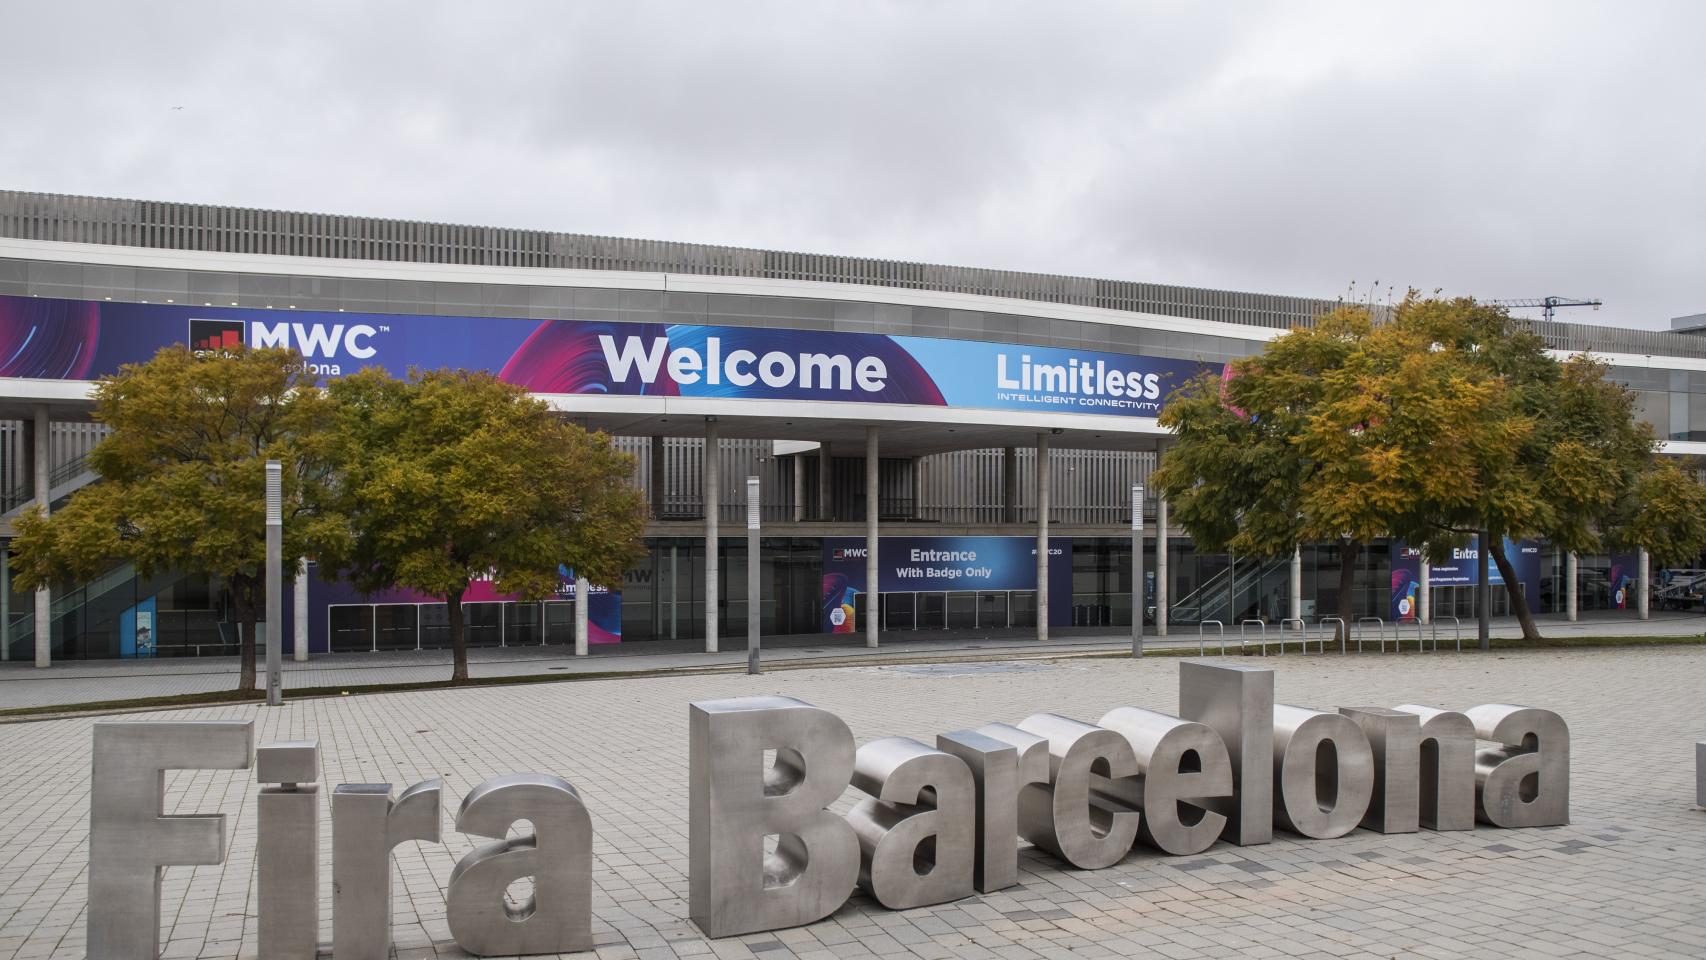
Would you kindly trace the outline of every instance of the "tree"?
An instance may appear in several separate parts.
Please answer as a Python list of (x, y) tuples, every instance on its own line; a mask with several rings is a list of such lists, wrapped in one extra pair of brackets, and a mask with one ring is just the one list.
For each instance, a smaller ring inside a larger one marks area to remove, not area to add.
[(335, 501), (349, 522), (349, 538), (337, 554), (324, 557), (321, 563), (365, 591), (401, 585), (445, 600), (454, 659), (453, 682), (468, 679), (462, 599), (472, 579), (491, 576), (499, 590), (537, 601), (556, 592), (561, 564), (594, 583), (615, 584), (640, 554), (646, 511), (641, 494), (628, 483), (634, 462), (612, 446), (608, 437), (576, 427), (522, 389), (485, 374), (460, 371), (413, 372), (404, 381), (372, 368), (332, 382), (327, 391), (336, 410)]
[[(1205, 374), (1170, 397), (1159, 421), (1176, 435), (1151, 481), (1200, 549), (1266, 557), (1287, 556), (1303, 541), (1326, 540), (1343, 543), (1339, 584), (1339, 617), (1351, 622), (1354, 566), (1364, 544), (1386, 532), (1385, 513), (1393, 504), (1379, 489), (1379, 473), (1388, 466), (1372, 449), (1361, 421), (1373, 414), (1363, 410), (1348, 422), (1328, 427), (1322, 408), (1354, 390), (1355, 382), (1368, 374), (1364, 344), (1376, 331), (1368, 310), (1347, 305), (1327, 315), (1311, 328), (1299, 328), (1271, 342), (1264, 353), (1231, 362), (1226, 377)], [(1330, 441), (1313, 450), (1300, 441), (1310, 433)]]
[(34, 509), (18, 519), (15, 546), (19, 588), (29, 590), (64, 579), (88, 580), (119, 562), (130, 562), (144, 578), (171, 570), (208, 575), (228, 588), (242, 633), (239, 691), (254, 689), (257, 615), (262, 598), (265, 557), (264, 463), (275, 458), (284, 464), (284, 556), (312, 555), (322, 542), (340, 535), (341, 523), (324, 513), (321, 493), (322, 457), (329, 408), (295, 351), (280, 349), (235, 350), (199, 355), (180, 346), (164, 348), (145, 364), (125, 366), (96, 385), (94, 417), (112, 430), (90, 453), (89, 465), (102, 479), (77, 491), (63, 508), (46, 517)]

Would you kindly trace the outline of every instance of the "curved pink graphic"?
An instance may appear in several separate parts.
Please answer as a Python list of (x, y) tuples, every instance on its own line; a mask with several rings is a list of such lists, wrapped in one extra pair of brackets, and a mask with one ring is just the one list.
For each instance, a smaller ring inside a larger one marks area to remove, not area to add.
[(100, 326), (99, 307), (95, 302), (46, 299), (2, 298), (0, 302), (0, 376), (46, 379), (92, 379), (93, 361), (99, 341)]

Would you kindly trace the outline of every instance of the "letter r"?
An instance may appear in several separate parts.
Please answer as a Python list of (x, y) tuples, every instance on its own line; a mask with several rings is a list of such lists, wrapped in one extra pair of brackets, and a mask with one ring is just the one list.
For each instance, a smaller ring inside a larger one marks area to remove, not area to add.
[(165, 771), (179, 769), (245, 769), (250, 766), (254, 743), (252, 721), (203, 721), (199, 722), (99, 722), (94, 725), (90, 813), (90, 840), (86, 955), (101, 960), (154, 960), (159, 954), (161, 869), (165, 865), (210, 865), (224, 862), (225, 815), (167, 815), (164, 811)]
[[(690, 916), (710, 938), (808, 924), (829, 915), (844, 903), (859, 877), (860, 853), (856, 835), (846, 821), (826, 809), (848, 787), (854, 767), (854, 740), (846, 724), (833, 714), (791, 698), (771, 696), (700, 702), (690, 705)], [(765, 838), (778, 836), (776, 852), (766, 856)], [(776, 751), (775, 767), (763, 769), (766, 750)]]

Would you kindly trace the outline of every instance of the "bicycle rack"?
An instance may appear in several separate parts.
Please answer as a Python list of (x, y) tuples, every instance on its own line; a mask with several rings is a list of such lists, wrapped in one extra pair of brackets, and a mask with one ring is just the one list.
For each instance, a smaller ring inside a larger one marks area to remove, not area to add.
[(1224, 624), (1218, 620), (1204, 620), (1199, 622), (1199, 656), (1204, 656), (1206, 650), (1204, 636), (1204, 630), (1208, 624), (1214, 624), (1220, 632), (1220, 639), (1221, 655), (1225, 656), (1225, 639)]
[(1366, 616), (1358, 618), (1357, 623), (1358, 628), (1357, 643), (1358, 650), (1360, 655), (1363, 635), (1362, 626), (1368, 622), (1375, 622), (1377, 626), (1377, 636), (1380, 652), (1384, 655), (1384, 632), (1385, 622), (1381, 617)]
[[(1307, 623), (1301, 618), (1284, 618), (1279, 621), (1280, 638), (1279, 643), (1280, 655), (1283, 655), (1285, 646), (1285, 629), (1287, 624), (1297, 624), (1297, 631), (1300, 638), (1303, 655), (1308, 655), (1307, 644), (1308, 644)], [(1321, 651), (1324, 653), (1324, 646)]]
[(1326, 624), (1333, 622), (1339, 625), (1339, 637), (1341, 644), (1341, 655), (1346, 654), (1346, 643), (1349, 631), (1344, 619), (1336, 616), (1318, 617), (1318, 625), (1322, 630), (1323, 653), (1326, 634)]
[(1249, 624), (1256, 624), (1259, 628), (1261, 655), (1265, 657), (1267, 655), (1266, 650), (1265, 621), (1257, 619), (1246, 619), (1239, 622), (1240, 631), (1239, 635), (1241, 655), (1247, 647), (1245, 632), (1245, 626)]
[[(1423, 625), (1419, 617), (1414, 617), (1413, 622), (1417, 630), (1418, 649), (1418, 653), (1422, 653), (1426, 652), (1426, 639), (1424, 635)], [(1397, 652), (1401, 654), (1401, 643), (1397, 643)], [(1397, 623), (1394, 626), (1396, 638), (1397, 627)]]
[(1448, 619), (1452, 621), (1457, 653), (1461, 653), (1461, 627), (1459, 618), (1449, 615), (1441, 616), (1437, 615), (1432, 618), (1433, 634), (1433, 651), (1437, 652), (1438, 629), (1439, 621), (1443, 619)]

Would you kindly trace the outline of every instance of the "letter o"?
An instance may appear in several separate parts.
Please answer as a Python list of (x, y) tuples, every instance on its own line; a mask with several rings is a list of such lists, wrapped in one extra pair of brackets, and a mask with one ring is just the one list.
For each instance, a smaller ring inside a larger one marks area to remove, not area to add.
[[(795, 373), (795, 363), (792, 357), (780, 351), (773, 351), (765, 354), (759, 362), (759, 375), (767, 386), (778, 388), (787, 386), (793, 381)], [(775, 370), (778, 366), (782, 368), (780, 373)]]

